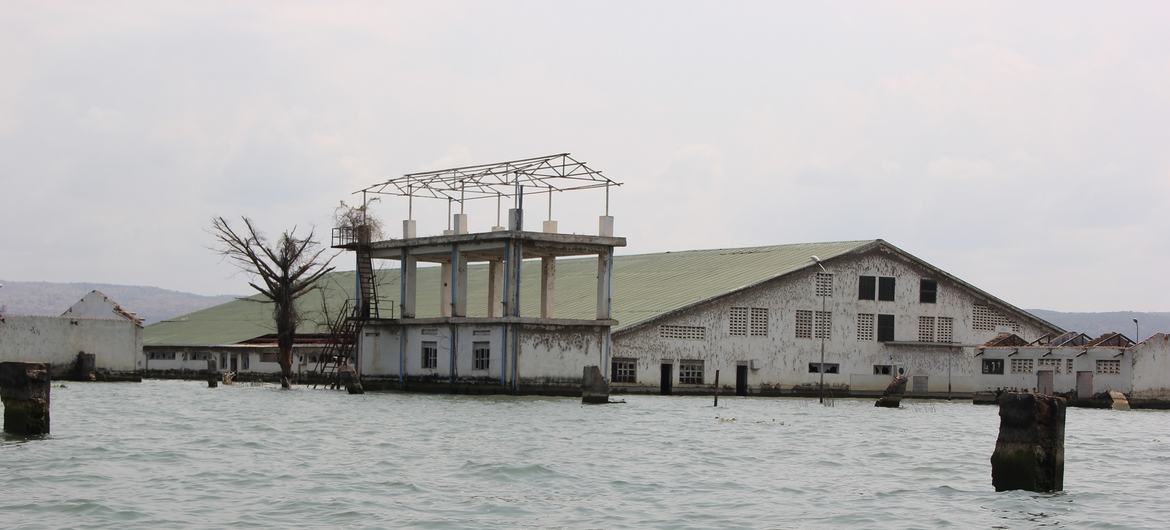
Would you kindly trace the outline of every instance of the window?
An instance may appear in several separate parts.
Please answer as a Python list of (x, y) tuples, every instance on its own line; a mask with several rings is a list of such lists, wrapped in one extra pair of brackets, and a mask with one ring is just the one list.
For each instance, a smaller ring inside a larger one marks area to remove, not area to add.
[(680, 360), (679, 367), (679, 384), (702, 384), (704, 377), (703, 368), (704, 370), (704, 362), (701, 360)]
[(937, 317), (937, 342), (949, 343), (954, 342), (953, 335), (953, 317)]
[(265, 363), (277, 363), (279, 362), (277, 353), (266, 353), (261, 355), (260, 362)]
[(879, 314), (877, 317), (878, 328), (877, 333), (877, 340), (883, 342), (895, 340), (895, 324), (894, 315), (889, 315)]
[(1006, 317), (994, 309), (986, 305), (980, 305), (978, 304), (973, 306), (972, 328), (976, 330), (991, 331), (996, 331), (999, 326), (1011, 329), (1012, 332), (1019, 333), (1021, 328), (1018, 323)]
[(636, 382), (636, 360), (627, 358), (614, 358), (612, 361), (611, 378), (612, 382), (619, 383), (632, 383)]
[(151, 352), (148, 356), (149, 360), (176, 360), (176, 352)]
[(816, 327), (815, 332), (816, 338), (823, 339), (831, 339), (831, 312), (823, 311), (816, 311)]
[(190, 360), (197, 361), (206, 361), (210, 359), (210, 352), (191, 352), (190, 355)]
[(659, 337), (664, 338), (691, 340), (705, 340), (705, 328), (700, 326), (663, 325), (659, 326)]
[(935, 338), (935, 318), (931, 316), (920, 316), (918, 319), (918, 340), (921, 342), (934, 342)]
[(809, 373), (822, 373), (821, 369), (823, 366), (823, 373), (830, 374), (835, 374), (839, 373), (839, 363), (808, 363), (808, 369)]
[(250, 369), (250, 362), (251, 354), (242, 354), (242, 370), (246, 370)]
[(488, 370), (490, 366), (490, 342), (483, 341), (481, 342), (473, 342), (473, 370)]
[(436, 341), (422, 341), (421, 357), (422, 367), (424, 369), (437, 369), (437, 356), (438, 350)]
[(1004, 361), (1001, 359), (983, 359), (982, 364), (982, 374), (1004, 374)]
[(920, 279), (920, 303), (937, 303), (937, 281), (932, 279)]
[(892, 365), (873, 365), (873, 375), (892, 375)]
[(1032, 359), (1011, 359), (1010, 366), (1012, 374), (1028, 374), (1033, 373), (1033, 369), (1034, 363)]
[(750, 336), (768, 336), (768, 308), (751, 308), (750, 315)]
[(860, 276), (859, 281), (858, 300), (875, 300), (876, 296), (876, 276)]
[(1066, 362), (1066, 373), (1070, 374), (1074, 374), (1074, 364), (1073, 359), (1067, 359)]
[(220, 357), (220, 364), (221, 369), (226, 369), (228, 366), (228, 359), (226, 354), (222, 354)]
[(816, 273), (815, 286), (815, 292), (817, 297), (827, 297), (832, 296), (833, 276), (831, 273), (820, 272)]
[(797, 310), (795, 317), (795, 338), (812, 338), (812, 330), (813, 312), (809, 310)]
[(895, 301), (895, 278), (891, 277), (880, 277), (878, 280), (878, 301)]
[(1056, 359), (1047, 358), (1037, 360), (1037, 371), (1051, 371), (1055, 374), (1061, 374), (1061, 365), (1063, 364), (1061, 359)]
[(1120, 360), (1108, 360), (1100, 359), (1096, 361), (1096, 372), (1102, 374), (1120, 374)]
[(874, 314), (859, 313), (857, 316), (857, 340), (862, 341), (870, 341), (874, 339)]
[(748, 308), (744, 307), (730, 307), (729, 324), (729, 331), (730, 335), (746, 336), (748, 333), (748, 327), (749, 313)]

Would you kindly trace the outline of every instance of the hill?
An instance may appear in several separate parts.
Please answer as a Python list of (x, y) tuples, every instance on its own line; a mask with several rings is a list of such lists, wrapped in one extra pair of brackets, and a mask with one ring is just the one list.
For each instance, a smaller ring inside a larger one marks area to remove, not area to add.
[(148, 324), (228, 302), (237, 297), (230, 295), (207, 296), (147, 286), (134, 286), (92, 283), (74, 283), (28, 282), (0, 280), (0, 305), (9, 314), (46, 315), (58, 316), (86, 294), (95, 289), (101, 291), (128, 310), (136, 313)]
[(1062, 312), (1040, 309), (1027, 309), (1032, 313), (1069, 331), (1079, 331), (1091, 336), (1096, 337), (1106, 332), (1117, 331), (1133, 339), (1135, 334), (1135, 326), (1133, 319), (1137, 319), (1140, 324), (1141, 338), (1146, 338), (1157, 332), (1170, 333), (1170, 312), (1132, 312), (1128, 311), (1112, 312)]

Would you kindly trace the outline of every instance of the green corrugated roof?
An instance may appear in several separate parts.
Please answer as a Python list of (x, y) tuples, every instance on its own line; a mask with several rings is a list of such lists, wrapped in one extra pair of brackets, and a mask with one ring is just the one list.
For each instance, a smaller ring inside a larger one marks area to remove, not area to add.
[[(797, 244), (731, 249), (696, 250), (615, 257), (613, 284), (613, 317), (620, 322), (615, 331), (630, 327), (678, 309), (810, 266), (810, 256), (815, 255), (824, 260), (853, 251), (874, 242), (874, 240)], [(227, 303), (145, 327), (144, 345), (188, 346), (232, 344), (274, 332), (270, 305), (257, 302), (255, 297)], [(557, 260), (556, 291), (556, 317), (591, 319), (595, 317), (597, 258), (566, 258)], [(322, 296), (334, 313), (354, 294), (354, 272), (333, 272), (321, 281), (319, 291), (308, 294), (297, 302), (303, 321), (298, 333), (327, 333), (321, 317)], [(418, 270), (417, 317), (439, 316), (439, 267), (423, 267)], [(485, 316), (487, 307), (487, 264), (472, 264), (469, 268), (468, 316)], [(539, 260), (531, 260), (524, 263), (521, 283), (522, 315), (539, 315)], [(383, 261), (386, 268), (376, 273), (383, 314), (396, 307), (399, 291), (397, 261)]]

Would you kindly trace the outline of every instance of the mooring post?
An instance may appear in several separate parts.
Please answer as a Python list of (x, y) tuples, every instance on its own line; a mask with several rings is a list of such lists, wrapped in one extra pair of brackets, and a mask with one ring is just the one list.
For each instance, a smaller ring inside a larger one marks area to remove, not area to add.
[(719, 381), (720, 371), (717, 369), (715, 373), (715, 382), (714, 403), (714, 407), (718, 407), (719, 389)]
[(48, 434), (50, 430), (50, 394), (51, 380), (47, 365), (41, 363), (1, 362), (0, 367), (0, 399), (4, 406), (4, 432), (23, 436)]
[(999, 400), (1000, 428), (995, 450), (991, 458), (993, 485), (997, 491), (1022, 490), (1037, 492), (1061, 491), (1063, 487), (1064, 459), (1064, 439), (1066, 404), (1064, 398), (1026, 393), (1004, 393)]
[(605, 404), (609, 402), (609, 390), (608, 385), (601, 373), (600, 368), (594, 365), (584, 367), (583, 371), (582, 388), (582, 403), (589, 404)]
[(207, 361), (207, 365), (206, 376), (209, 389), (210, 388), (217, 388), (219, 383), (219, 378), (216, 360), (210, 357)]

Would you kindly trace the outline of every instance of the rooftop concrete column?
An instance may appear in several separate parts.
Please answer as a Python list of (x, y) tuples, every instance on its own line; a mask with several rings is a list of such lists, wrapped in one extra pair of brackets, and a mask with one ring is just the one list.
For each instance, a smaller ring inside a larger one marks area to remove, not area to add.
[(467, 274), (467, 260), (462, 256), (458, 247), (454, 246), (451, 253), (451, 261), (452, 265), (448, 271), (454, 276), (448, 280), (451, 284), (451, 293), (449, 297), (451, 305), (451, 316), (455, 316), (462, 317), (467, 315), (467, 293), (468, 289)]
[(403, 232), (403, 239), (411, 239), (416, 237), (416, 220), (403, 220), (402, 222)]
[(461, 213), (453, 215), (453, 223), (452, 223), (455, 234), (468, 234), (468, 215)]
[(523, 211), (520, 209), (513, 208), (508, 210), (508, 230), (522, 230), (523, 224)]
[(451, 282), (452, 278), (451, 273), (451, 263), (445, 262), (440, 265), (440, 309), (442, 317), (451, 317), (451, 297), (452, 291)]
[(6, 433), (23, 436), (48, 434), (50, 430), (50, 393), (51, 381), (47, 363), (2, 362), (0, 366), (0, 399), (4, 406), (4, 422), (3, 429)]
[(488, 304), (488, 310), (487, 315), (490, 317), (498, 317), (502, 316), (503, 285), (504, 270), (502, 260), (494, 260), (489, 262)]
[(541, 257), (541, 318), (545, 318), (549, 319), (554, 318), (555, 304), (554, 290), (556, 270), (556, 257)]
[(416, 315), (417, 271), (417, 263), (416, 258), (410, 255), (408, 249), (403, 249), (401, 261), (400, 288), (400, 318), (414, 318)]
[(612, 275), (613, 249), (607, 249), (598, 255), (597, 290), (597, 306), (596, 319), (611, 319), (611, 311)]
[(504, 273), (505, 277), (504, 286), (504, 316), (520, 316), (520, 285), (523, 256), (522, 244), (517, 240), (508, 240), (506, 250), (507, 259), (504, 265)]
[(558, 222), (555, 220), (547, 220), (543, 222), (542, 231), (545, 233), (557, 233), (558, 227)]
[(599, 217), (599, 236), (606, 237), (613, 237), (614, 231), (614, 217), (612, 216), (604, 215)]

